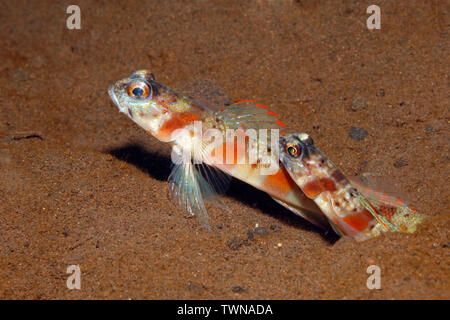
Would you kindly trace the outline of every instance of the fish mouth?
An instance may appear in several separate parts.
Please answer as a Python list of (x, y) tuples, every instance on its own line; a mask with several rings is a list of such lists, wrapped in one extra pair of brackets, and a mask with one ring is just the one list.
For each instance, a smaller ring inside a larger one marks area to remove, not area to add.
[(126, 111), (126, 107), (122, 107), (120, 104), (118, 99), (115, 93), (114, 87), (113, 85), (109, 87), (108, 92), (109, 95), (114, 104), (117, 106), (120, 112), (124, 112)]

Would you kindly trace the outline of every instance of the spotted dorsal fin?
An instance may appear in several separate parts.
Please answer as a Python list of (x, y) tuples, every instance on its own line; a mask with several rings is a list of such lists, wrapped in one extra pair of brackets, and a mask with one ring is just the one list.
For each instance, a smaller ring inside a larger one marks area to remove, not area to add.
[(256, 103), (252, 100), (238, 102), (223, 108), (214, 114), (218, 120), (225, 124), (226, 128), (231, 129), (256, 129), (254, 130), (263, 129), (280, 129), (280, 134), (284, 134), (283, 130), (286, 125), (279, 120), (279, 115), (270, 111), (268, 106)]

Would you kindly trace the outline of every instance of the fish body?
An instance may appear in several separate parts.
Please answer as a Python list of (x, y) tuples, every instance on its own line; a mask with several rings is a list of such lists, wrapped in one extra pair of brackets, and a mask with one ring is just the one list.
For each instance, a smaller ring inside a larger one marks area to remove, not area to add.
[(369, 199), (370, 189), (365, 195), (348, 179), (334, 163), (315, 146), (311, 137), (305, 133), (285, 135), (280, 138), (280, 160), (291, 177), (309, 199), (313, 200), (327, 217), (334, 230), (341, 235), (348, 235), (359, 241), (365, 240), (378, 235), (382, 232), (393, 231), (414, 232), (417, 224), (423, 220), (423, 216), (418, 214), (401, 201), (382, 201), (389, 198), (385, 196)]
[[(332, 227), (338, 234), (351, 236), (360, 242), (388, 231), (414, 232), (423, 217), (399, 200), (383, 195), (377, 199), (372, 196), (381, 194), (353, 183), (314, 144), (311, 137), (304, 133), (285, 135), (284, 126), (266, 106), (257, 104), (252, 101), (245, 101), (218, 108), (203, 105), (155, 81), (154, 76), (148, 70), (140, 70), (112, 85), (107, 92), (119, 110), (157, 139), (172, 146), (172, 160), (175, 165), (169, 177), (169, 194), (177, 204), (189, 213), (198, 217), (203, 226), (209, 229), (209, 219), (204, 203), (219, 193), (226, 190), (230, 177), (234, 177), (265, 192), (283, 206), (322, 228)], [(277, 133), (268, 139), (267, 130)], [(268, 157), (260, 150), (268, 151), (273, 157)], [(262, 139), (254, 138), (257, 130)], [(276, 170), (264, 173), (274, 165)], [(215, 141), (211, 148), (210, 140)]]
[[(327, 219), (315, 202), (308, 198), (291, 178), (289, 174), (276, 158), (277, 169), (269, 174), (260, 173), (271, 166), (260, 153), (260, 149), (267, 149), (277, 155), (278, 151), (278, 136), (269, 143), (267, 137), (262, 140), (251, 139), (250, 132), (269, 129), (278, 130), (284, 126), (266, 106), (256, 104), (252, 101), (245, 101), (215, 110), (211, 107), (202, 105), (155, 81), (150, 71), (141, 70), (134, 73), (129, 77), (118, 81), (107, 90), (111, 98), (120, 111), (160, 141), (170, 143), (177, 160), (169, 179), (170, 184), (169, 188), (170, 194), (178, 204), (191, 214), (198, 216), (202, 224), (208, 228), (208, 216), (203, 202), (226, 188), (228, 176), (232, 176), (267, 193), (282, 205), (317, 225), (325, 228), (329, 227)], [(203, 138), (212, 132), (216, 134), (213, 148), (209, 148)], [(234, 136), (228, 140), (227, 133), (233, 129)], [(252, 163), (245, 160), (250, 158), (257, 159)]]

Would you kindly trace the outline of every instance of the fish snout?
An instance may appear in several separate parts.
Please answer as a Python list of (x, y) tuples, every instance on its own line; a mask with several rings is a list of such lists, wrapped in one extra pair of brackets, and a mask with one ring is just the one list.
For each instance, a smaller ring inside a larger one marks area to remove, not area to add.
[(115, 90), (115, 86), (113, 85), (111, 85), (108, 89), (108, 93), (112, 101), (118, 108), (120, 112), (125, 112), (127, 108), (121, 105), (118, 98), (117, 97)]

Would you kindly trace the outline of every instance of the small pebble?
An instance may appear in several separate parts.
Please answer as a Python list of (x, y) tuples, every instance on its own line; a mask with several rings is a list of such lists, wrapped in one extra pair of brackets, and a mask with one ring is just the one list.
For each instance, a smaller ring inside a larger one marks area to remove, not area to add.
[(409, 165), (408, 164), (407, 160), (403, 158), (398, 159), (395, 163), (394, 161), (394, 166), (395, 168), (399, 168), (405, 166)]
[(247, 233), (247, 240), (253, 241), (254, 239), (254, 233), (250, 230), (248, 230)]
[(232, 250), (238, 250), (242, 245), (242, 243), (236, 236), (229, 241), (227, 242), (227, 246)]
[(264, 236), (268, 235), (269, 233), (267, 229), (263, 227), (258, 227), (254, 229), (253, 232), (255, 235)]
[(270, 230), (276, 232), (280, 231), (281, 230), (280, 226), (276, 225), (277, 224), (273, 224), (271, 225), (270, 226)]
[(240, 286), (235, 286), (232, 288), (232, 292), (236, 293), (240, 293), (244, 292), (244, 289)]
[(368, 132), (363, 128), (353, 127), (352, 126), (349, 133), (349, 137), (351, 138), (359, 141), (364, 139), (364, 138), (368, 136)]
[(24, 71), (20, 69), (16, 69), (18, 70), (14, 70), (13, 77), (15, 81), (20, 82), (27, 81), (28, 78)]
[(366, 103), (367, 99), (362, 97), (357, 97), (353, 99), (352, 104), (352, 110), (355, 111), (363, 109), (366, 109), (367, 105)]
[(434, 133), (435, 131), (435, 129), (431, 126), (427, 126), (426, 129), (427, 132), (430, 133)]

